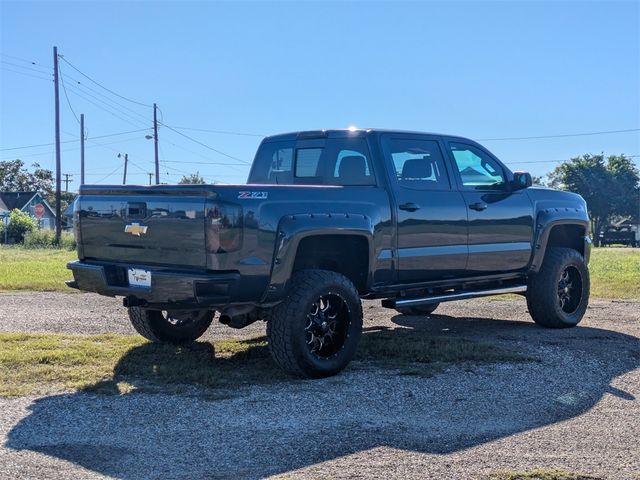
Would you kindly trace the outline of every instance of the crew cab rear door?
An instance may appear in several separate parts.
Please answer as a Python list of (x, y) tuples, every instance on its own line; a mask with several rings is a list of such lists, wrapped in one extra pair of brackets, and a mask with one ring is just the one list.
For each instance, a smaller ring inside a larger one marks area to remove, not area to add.
[(410, 284), (456, 277), (465, 271), (467, 260), (467, 214), (464, 199), (451, 180), (443, 154), (443, 146), (438, 137), (414, 134), (386, 134), (381, 137), (382, 147), (393, 193), (397, 223), (396, 240), (396, 250), (398, 261), (397, 282)]
[(467, 267), (468, 275), (478, 275), (522, 270), (527, 266), (531, 257), (533, 236), (533, 206), (525, 190), (512, 191), (509, 185), (510, 176), (506, 168), (490, 153), (473, 142), (466, 143), (461, 140), (447, 139), (446, 144), (447, 155), (458, 187), (462, 193), (467, 208), (469, 257)]

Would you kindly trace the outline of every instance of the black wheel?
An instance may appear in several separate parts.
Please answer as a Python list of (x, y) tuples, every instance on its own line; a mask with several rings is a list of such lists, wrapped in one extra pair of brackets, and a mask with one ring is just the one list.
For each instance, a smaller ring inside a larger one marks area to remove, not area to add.
[(321, 270), (302, 270), (293, 275), (287, 296), (283, 302), (273, 308), (267, 324), (267, 333), (271, 353), (276, 363), (284, 370), (292, 374), (303, 377), (318, 378), (334, 375), (344, 369), (355, 353), (362, 328), (362, 307), (358, 292), (350, 280), (336, 272)]
[(553, 328), (564, 328), (576, 326), (581, 320), (586, 310), (588, 304), (590, 284), (589, 273), (583, 257), (580, 253), (575, 250), (567, 248), (550, 248), (546, 253), (540, 272), (530, 278), (526, 296), (528, 308), (531, 316), (536, 323), (543, 326)]
[(417, 315), (415, 316), (424, 315), (429, 315), (434, 312), (439, 305), (439, 303), (431, 303), (433, 304), (415, 306), (407, 307), (400, 307), (396, 308), (396, 311), (404, 315)]
[(204, 334), (212, 322), (215, 312), (207, 310), (173, 310), (165, 311), (144, 309), (140, 307), (129, 307), (129, 314), (130, 321), (137, 332), (149, 341), (160, 343), (183, 344), (192, 342)]

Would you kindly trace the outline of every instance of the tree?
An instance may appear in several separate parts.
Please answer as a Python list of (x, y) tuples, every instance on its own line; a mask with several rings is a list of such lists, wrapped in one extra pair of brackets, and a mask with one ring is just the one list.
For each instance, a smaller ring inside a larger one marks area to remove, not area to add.
[(182, 184), (206, 184), (206, 182), (204, 178), (199, 175), (199, 172), (194, 173), (196, 174), (192, 174), (188, 176), (183, 176), (182, 179), (177, 183)]
[(596, 237), (605, 223), (611, 220), (612, 216), (637, 216), (640, 212), (640, 173), (631, 160), (623, 155), (609, 156), (605, 162), (603, 155), (585, 154), (563, 163), (554, 169), (548, 176), (552, 187), (570, 191), (580, 194), (586, 201), (592, 224), (592, 231)]
[[(12, 161), (4, 161), (0, 162), (0, 191), (36, 191), (42, 194), (49, 204), (55, 209), (55, 193), (54, 176), (52, 171), (47, 169), (41, 168), (38, 163), (32, 164), (33, 172), (29, 171), (22, 160), (17, 159)], [(61, 209), (63, 212), (74, 199), (76, 194), (69, 192), (61, 192)]]
[(5, 191), (36, 191), (40, 192), (47, 198), (54, 194), (54, 181), (53, 172), (47, 169), (41, 168), (38, 163), (31, 164), (35, 171), (31, 172), (25, 167), (23, 160), (16, 159), (12, 161), (4, 161), (0, 162), (0, 190)]

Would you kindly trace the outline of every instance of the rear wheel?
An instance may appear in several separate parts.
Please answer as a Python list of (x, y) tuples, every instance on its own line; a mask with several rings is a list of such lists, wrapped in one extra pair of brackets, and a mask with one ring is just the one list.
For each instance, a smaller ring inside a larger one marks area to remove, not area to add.
[(362, 328), (362, 307), (358, 292), (352, 282), (344, 276), (336, 272), (321, 270), (302, 270), (293, 275), (287, 298), (272, 310), (267, 326), (267, 332), (271, 354), (277, 364), (284, 370), (292, 374), (303, 377), (318, 378), (334, 375), (345, 368), (355, 353)]
[(575, 250), (568, 248), (550, 248), (546, 254), (540, 271), (530, 278), (526, 296), (528, 308), (531, 316), (536, 323), (543, 326), (553, 328), (564, 328), (576, 326), (581, 320), (586, 310), (588, 304), (590, 284), (589, 273), (583, 256)]
[(407, 307), (399, 307), (395, 309), (401, 314), (408, 315), (429, 315), (434, 312), (439, 305), (439, 303), (433, 303), (431, 304), (423, 305)]
[(129, 314), (130, 321), (137, 332), (145, 338), (153, 342), (160, 343), (183, 344), (192, 342), (204, 334), (212, 322), (215, 312), (207, 310), (172, 310), (164, 311), (147, 309), (139, 307), (129, 307)]

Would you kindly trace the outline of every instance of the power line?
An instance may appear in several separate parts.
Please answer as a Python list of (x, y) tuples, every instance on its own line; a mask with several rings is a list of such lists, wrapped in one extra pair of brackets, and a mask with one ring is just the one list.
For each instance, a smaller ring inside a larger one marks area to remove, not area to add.
[[(151, 128), (145, 128), (143, 129), (133, 130), (122, 132), (108, 134), (92, 137), (93, 140), (110, 137), (117, 136), (134, 133), (137, 133), (149, 130)], [(35, 144), (24, 146), (5, 148), (0, 149), (0, 151), (8, 151), (13, 150), (33, 148), (47, 146), (51, 146), (55, 143), (46, 143), (44, 144)], [(69, 140), (63, 141), (60, 143), (69, 143), (78, 142), (79, 139), (75, 140)]]
[(121, 165), (118, 165), (112, 172), (101, 178), (94, 183), (99, 183), (110, 177), (116, 173), (121, 167)]
[(2, 66), (1, 68), (2, 70), (10, 72), (29, 77), (44, 80), (53, 82), (53, 78), (47, 78), (32, 74), (31, 73), (23, 72), (15, 70)]
[[(85, 92), (81, 94), (74, 90), (70, 92), (99, 108), (103, 110), (116, 118), (129, 124), (133, 126), (139, 127), (142, 123), (133, 123), (132, 121), (122, 117), (119, 115), (91, 100), (84, 96)], [(140, 122), (137, 119), (136, 122)]]
[(214, 148), (179, 131), (172, 127), (165, 124), (161, 122), (157, 122), (178, 134), (208, 149), (226, 157), (227, 157), (247, 165), (251, 163), (241, 159), (233, 156)]
[(0, 63), (6, 64), (11, 66), (28, 70), (42, 74), (50, 74), (50, 72), (45, 70), (41, 68), (36, 68), (38, 69), (28, 66), (26, 66), (3, 60), (0, 60)]
[[(109, 112), (112, 110), (131, 119), (132, 120), (128, 123), (137, 122), (136, 124), (140, 125), (144, 124), (141, 120), (124, 111), (113, 106), (100, 98), (90, 93), (80, 89), (74, 85), (75, 86), (70, 86), (71, 91), (80, 97), (80, 93), (88, 96), (105, 105), (105, 107), (95, 104), (85, 97), (83, 97), (85, 100), (90, 102), (97, 106), (97, 107)], [(148, 119), (142, 115), (138, 114), (141, 117), (146, 121), (148, 121)]]
[[(524, 161), (504, 162), (507, 164), (529, 164), (548, 163), (552, 163), (567, 162), (573, 160), (571, 159), (562, 159), (558, 160), (546, 160), (538, 161), (540, 160), (528, 161)], [(637, 155), (624, 155), (624, 157), (629, 158), (635, 158), (640, 157), (640, 155), (636, 154)]]
[(163, 162), (168, 163), (184, 164), (205, 165), (231, 166), (235, 166), (240, 168), (245, 166), (243, 165), (239, 165), (236, 163), (214, 162), (203, 162), (193, 161), (167, 160), (163, 160)]
[(152, 106), (141, 102), (139, 102), (123, 96), (106, 87), (90, 77), (81, 71), (67, 60), (63, 55), (59, 55), (60, 58), (72, 68), (89, 80), (98, 86), (116, 96), (132, 103), (147, 107), (152, 108)]
[(495, 138), (491, 138), (477, 139), (480, 141), (496, 141), (519, 140), (539, 139), (552, 138), (572, 137), (581, 136), (586, 136), (607, 134), (622, 133), (635, 132), (640, 131), (640, 129), (626, 129), (622, 130), (616, 130), (593, 132), (580, 133), (568, 134), (548, 135), (538, 136), (514, 137)]
[(173, 126), (172, 128), (180, 130), (194, 131), (205, 132), (220, 134), (232, 135), (245, 136), (260, 137), (264, 137), (267, 135), (262, 134), (248, 133), (244, 132), (240, 132), (221, 130), (216, 130), (197, 128), (183, 127)]
[[(90, 94), (81, 89), (86, 89), (105, 99), (111, 103), (107, 104), (112, 108), (115, 108), (110, 104), (114, 104), (121, 108), (126, 110), (142, 118), (146, 121), (148, 121), (148, 116), (143, 115), (129, 107), (115, 100), (111, 97), (87, 85), (71, 75), (65, 74), (66, 77), (69, 78), (75, 82), (73, 87), (90, 96), (106, 104), (104, 100), (99, 99), (93, 95)], [(124, 114), (126, 112), (120, 112)]]
[(59, 69), (61, 84), (62, 85), (64, 94), (67, 101), (67, 103), (78, 124), (80, 124), (80, 121), (73, 108), (69, 99), (65, 85), (64, 78)]

